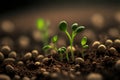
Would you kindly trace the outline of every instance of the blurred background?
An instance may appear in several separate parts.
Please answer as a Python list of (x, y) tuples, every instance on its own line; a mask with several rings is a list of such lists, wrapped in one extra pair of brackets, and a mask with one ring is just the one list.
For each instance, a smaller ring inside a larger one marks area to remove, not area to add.
[[(36, 22), (38, 18), (42, 18), (45, 20), (49, 20), (50, 24), (49, 26), (49, 30), (50, 36), (53, 36), (55, 34), (59, 34), (58, 27), (59, 22), (62, 20), (66, 20), (69, 24), (69, 26), (73, 24), (75, 22), (79, 23), (79, 25), (83, 25), (86, 26), (86, 30), (80, 35), (78, 35), (76, 39), (78, 39), (81, 35), (84, 36), (84, 35), (88, 37), (91, 41), (95, 40), (99, 40), (101, 38), (111, 38), (115, 39), (116, 38), (120, 38), (120, 0), (1, 0), (0, 3), (0, 37), (2, 37), (2, 38), (10, 35), (13, 36), (13, 39), (20, 38), (15, 36), (17, 36), (17, 34), (15, 33), (22, 34), (30, 34), (38, 37), (40, 35), (35, 35), (37, 34), (37, 30), (35, 33), (33, 30), (36, 30)], [(25, 39), (28, 43), (29, 40), (23, 37), (19, 39), (23, 40)], [(14, 32), (13, 33), (13, 34), (10, 33)], [(13, 35), (14, 33), (14, 37)]]

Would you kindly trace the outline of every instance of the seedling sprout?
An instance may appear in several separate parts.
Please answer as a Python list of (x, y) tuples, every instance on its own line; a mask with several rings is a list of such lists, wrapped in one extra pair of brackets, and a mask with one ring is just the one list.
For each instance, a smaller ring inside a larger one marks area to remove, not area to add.
[(68, 26), (66, 21), (61, 21), (59, 25), (59, 29), (62, 31), (66, 33), (66, 34), (69, 39), (71, 49), (70, 53), (71, 51), (71, 55), (73, 62), (74, 60), (74, 53), (72, 49), (75, 36), (80, 32), (84, 30), (86, 28), (84, 26), (80, 26), (76, 23), (73, 24), (71, 28), (72, 28), (72, 33), (70, 34), (67, 29)]

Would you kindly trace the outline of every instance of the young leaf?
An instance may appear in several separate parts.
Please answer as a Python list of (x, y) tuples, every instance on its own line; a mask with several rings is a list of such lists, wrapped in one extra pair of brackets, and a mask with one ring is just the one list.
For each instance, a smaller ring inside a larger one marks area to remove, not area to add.
[(52, 42), (55, 43), (57, 42), (58, 38), (58, 36), (56, 35), (52, 38)]
[(47, 50), (52, 48), (53, 47), (49, 45), (45, 45), (43, 48), (43, 50)]
[(89, 47), (88, 45), (84, 45), (83, 48), (85, 49)]
[(43, 30), (44, 26), (45, 28), (45, 23), (44, 19), (41, 18), (37, 20), (37, 27), (39, 30)]
[(60, 30), (65, 32), (67, 29), (67, 22), (65, 21), (61, 21), (59, 25), (59, 28)]
[(74, 31), (77, 29), (78, 25), (77, 23), (74, 23), (71, 28), (72, 28), (73, 32)]
[(61, 47), (61, 48), (65, 53), (66, 49), (65, 47)]
[(78, 33), (84, 30), (86, 28), (84, 26), (81, 26), (77, 27), (78, 28), (74, 31), (77, 33)]
[(81, 40), (81, 44), (82, 46), (86, 45), (87, 41), (87, 37), (84, 36)]

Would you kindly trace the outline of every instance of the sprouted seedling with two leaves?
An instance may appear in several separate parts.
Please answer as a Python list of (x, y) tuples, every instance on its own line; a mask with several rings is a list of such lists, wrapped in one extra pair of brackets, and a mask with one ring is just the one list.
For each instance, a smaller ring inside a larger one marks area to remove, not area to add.
[(84, 55), (85, 48), (86, 50), (89, 46), (87, 44), (87, 37), (84, 36), (81, 40), (82, 52), (81, 51), (83, 59), (84, 57), (85, 53)]
[[(85, 29), (85, 27), (84, 26), (80, 26), (76, 23), (73, 24), (71, 28), (72, 28), (72, 33), (70, 34), (67, 29), (68, 26), (66, 21), (62, 21), (61, 23), (60, 21), (59, 28), (60, 30), (66, 33), (67, 37), (69, 38), (70, 46), (71, 50), (70, 48), (71, 56), (71, 57), (74, 62), (74, 54), (73, 49), (72, 49), (75, 36), (79, 33)], [(67, 57), (68, 62), (69, 60), (69, 58)], [(67, 55), (68, 57), (68, 52)]]

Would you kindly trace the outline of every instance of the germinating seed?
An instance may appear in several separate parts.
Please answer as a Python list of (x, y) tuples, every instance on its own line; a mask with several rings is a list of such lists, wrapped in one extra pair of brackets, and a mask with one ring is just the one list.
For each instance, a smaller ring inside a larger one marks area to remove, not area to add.
[(4, 74), (0, 74), (0, 80), (11, 80), (9, 76)]
[(87, 80), (103, 80), (103, 78), (101, 74), (97, 73), (91, 73), (87, 76)]
[(107, 39), (105, 43), (107, 46), (111, 46), (113, 43), (113, 41), (109, 39), (108, 40)]
[(114, 41), (115, 46), (120, 46), (120, 39), (117, 39), (115, 40)]
[(2, 51), (4, 55), (8, 55), (11, 50), (12, 49), (8, 46), (2, 46), (1, 51)]
[(35, 58), (36, 58), (39, 53), (38, 50), (33, 50), (32, 53), (32, 57)]
[(11, 58), (16, 58), (17, 56), (16, 52), (14, 51), (13, 51), (9, 53), (8, 57)]
[(77, 64), (84, 63), (84, 59), (80, 57), (76, 57), (78, 58), (75, 58), (75, 63)]
[(118, 70), (120, 70), (120, 60), (117, 60), (115, 64), (115, 68)]
[(94, 41), (94, 43), (92, 45), (93, 48), (98, 48), (98, 47), (101, 43), (98, 41)]
[(12, 72), (14, 71), (14, 67), (13, 66), (8, 64), (9, 65), (5, 65), (7, 66), (5, 67), (7, 71)]
[(29, 52), (24, 55), (24, 60), (27, 60), (31, 58), (32, 56), (33, 55)]
[(7, 63), (14, 63), (15, 61), (15, 59), (13, 58), (5, 58), (3, 62), (6, 64)]
[(4, 60), (4, 56), (2, 52), (0, 52), (0, 61)]
[(36, 67), (37, 66), (40, 66), (41, 64), (41, 63), (37, 61), (38, 62), (35, 62)]
[(106, 50), (106, 46), (102, 44), (98, 46), (98, 50), (101, 51), (105, 51)]
[(112, 47), (109, 49), (110, 53), (115, 53), (116, 51), (117, 50), (113, 47)]

